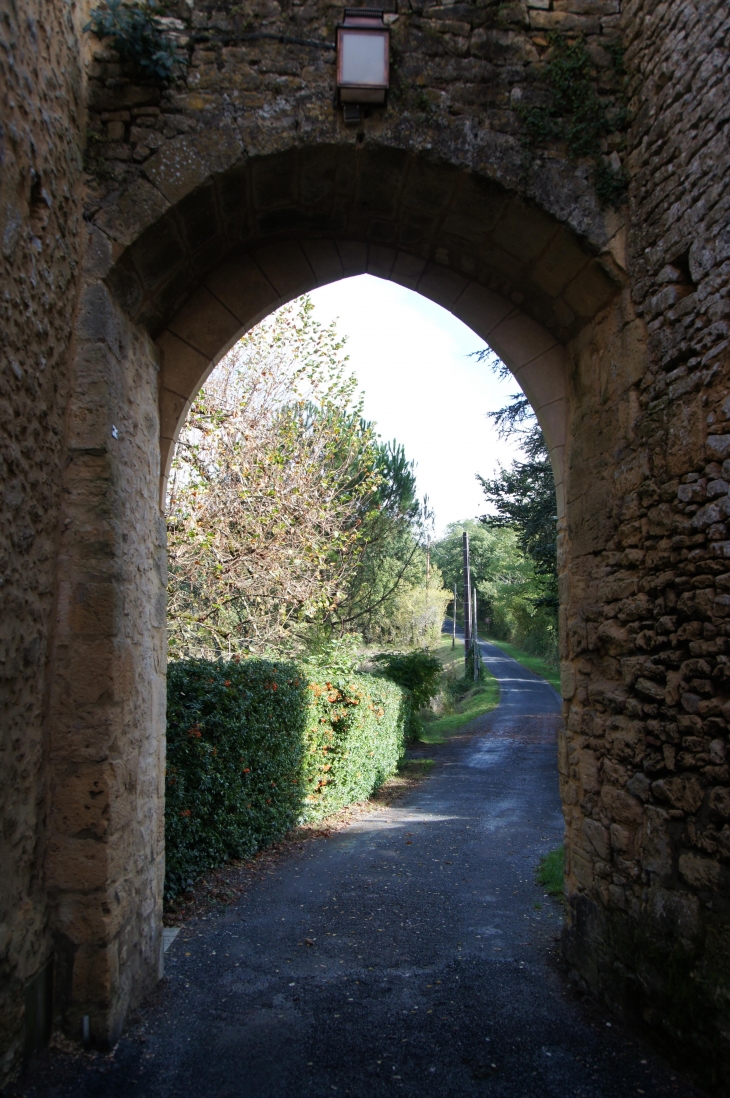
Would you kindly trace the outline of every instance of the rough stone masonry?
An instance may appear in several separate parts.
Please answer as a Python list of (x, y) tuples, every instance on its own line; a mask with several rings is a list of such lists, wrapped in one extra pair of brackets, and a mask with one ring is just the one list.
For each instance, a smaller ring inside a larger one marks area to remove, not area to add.
[[(289, 298), (327, 281), (366, 271), (416, 289), (459, 315), (503, 357), (533, 403), (550, 445), (560, 508), (561, 642), (565, 720), (559, 759), (566, 824), (567, 961), (576, 980), (619, 1012), (637, 1016), (717, 1085), (730, 1074), (730, 530), (729, 274), (730, 270), (730, 13), (723, 0), (523, 0), (450, 3), (399, 0), (388, 14), (393, 60), (389, 104), (347, 127), (334, 99), (334, 31), (343, 9), (324, 0), (170, 3), (161, 25), (179, 55), (171, 81), (145, 78), (133, 61), (87, 32), (88, 2), (0, 2), (3, 85), (0, 192), (2, 272), (2, 610), (3, 772), (0, 920), (0, 1055), (6, 1076), (56, 1028), (108, 1045), (161, 973), (165, 637), (164, 485), (172, 448), (190, 401), (216, 361), (242, 332)], [(584, 92), (582, 108), (565, 89), (568, 64)]]

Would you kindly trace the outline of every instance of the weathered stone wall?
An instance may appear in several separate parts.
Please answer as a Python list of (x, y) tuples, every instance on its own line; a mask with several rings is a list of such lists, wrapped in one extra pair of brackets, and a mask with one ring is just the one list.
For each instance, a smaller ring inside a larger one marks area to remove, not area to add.
[[(17, 1050), (18, 992), (54, 949), (58, 1020), (77, 1037), (87, 1014), (95, 1041), (113, 1042), (128, 1008), (160, 974), (164, 702), (164, 532), (157, 500), (161, 442), (168, 452), (188, 402), (218, 354), (244, 329), (291, 295), (363, 269), (414, 288), (454, 310), (503, 353), (538, 408), (559, 466), (565, 449), (565, 518), (560, 534), (563, 662), (567, 728), (559, 749), (567, 833), (568, 958), (577, 978), (620, 1010), (633, 1010), (703, 1057), (709, 1075), (722, 1071), (728, 1055), (728, 869), (730, 817), (726, 747), (725, 618), (730, 543), (725, 526), (730, 438), (727, 367), (727, 65), (725, 4), (672, 1), (560, 0), (399, 5), (390, 18), (394, 64), (390, 104), (348, 129), (333, 101), (334, 36), (340, 5), (261, 0), (242, 10), (198, 0), (167, 20), (187, 67), (169, 88), (142, 79), (104, 43), (92, 46), (84, 267), (72, 364), (62, 369), (74, 298), (59, 251), (52, 290), (30, 282), (36, 246), (10, 255), (19, 285), (32, 287), (28, 307), (11, 309), (9, 330), (20, 354), (42, 345), (42, 324), (55, 333), (43, 376), (7, 428), (23, 461), (24, 518), (44, 534), (29, 543), (30, 568), (17, 563), (24, 545), (13, 544), (17, 609), (13, 653), (40, 650), (36, 671), (13, 667), (19, 731), (11, 739), (8, 867), (21, 866), (9, 910), (38, 913), (8, 931), (8, 1047)], [(582, 37), (595, 69), (593, 81), (616, 128), (603, 134), (602, 155), (631, 169), (629, 218), (596, 200), (594, 159), (572, 160), (559, 132), (539, 148), (525, 145), (524, 111), (550, 102), (545, 67), (555, 55), (550, 31)], [(622, 77), (618, 42), (624, 31), (632, 121), (628, 136), (621, 127)], [(78, 247), (71, 206), (52, 241), (72, 258)], [(54, 569), (58, 558), (57, 612), (46, 679)], [(19, 218), (27, 235), (39, 221), (37, 196)], [(22, 393), (23, 376), (6, 372), (2, 381)], [(43, 465), (43, 507), (31, 479)]]
[(3, 504), (0, 531), (0, 766), (2, 777), (0, 844), (0, 1079), (18, 1060), (25, 1040), (30, 1048), (43, 1035), (51, 990), (46, 967), (53, 952), (41, 867), (47, 799), (47, 661), (52, 624), (59, 504), (63, 463), (63, 432), (82, 220), (81, 165), (85, 133), (84, 76), (79, 34), (83, 14), (76, 3), (60, 4), (50, 0), (5, 0), (0, 6), (0, 339), (2, 351), (0, 378), (0, 491)]
[[(391, 86), (387, 110), (373, 109), (361, 127), (346, 127), (334, 99), (335, 27), (342, 17), (342, 5), (321, 0), (293, 3), (262, 0), (232, 7), (207, 0), (179, 4), (178, 19), (168, 19), (169, 32), (179, 44), (186, 75), (169, 90), (138, 83), (110, 49), (97, 49), (91, 73), (90, 159), (97, 178), (89, 193), (89, 212), (120, 244), (132, 244), (142, 229), (217, 170), (259, 155), (342, 142), (422, 151), (432, 161), (465, 167), (531, 198), (579, 234), (603, 247), (622, 222), (616, 214), (600, 209), (592, 185), (594, 164), (571, 161), (561, 143), (526, 151), (521, 113), (550, 99), (543, 72), (554, 51), (549, 36), (554, 31), (582, 37), (596, 69), (596, 81), (610, 120), (620, 125), (623, 82), (614, 48), (619, 42), (619, 0), (481, 0), (475, 4), (399, 3), (388, 17), (392, 41)], [(410, 241), (420, 246), (427, 240), (428, 178), (422, 182), (421, 219), (412, 221)], [(618, 129), (605, 135), (604, 148), (620, 166), (625, 135)], [(272, 208), (283, 204), (290, 182), (284, 170), (269, 198)], [(511, 290), (507, 257), (494, 256), (502, 273), (502, 286)], [(271, 219), (267, 231), (295, 230), (297, 225)], [(369, 228), (374, 243), (394, 243), (383, 225), (381, 238)], [(321, 183), (310, 179), (310, 197), (315, 202)]]
[(560, 758), (567, 823), (570, 924), (566, 938), (568, 958), (582, 981), (621, 1009), (629, 1008), (663, 1031), (675, 1049), (692, 1046), (708, 1080), (718, 1083), (730, 1075), (730, 793), (728, 772), (730, 547), (727, 537), (730, 430), (729, 384), (730, 166), (728, 130), (730, 94), (729, 15), (727, 4), (626, 0), (623, 15), (632, 117), (628, 163), (631, 171), (630, 250), (631, 298), (603, 331), (579, 345), (571, 380), (572, 448), (567, 462), (569, 531), (565, 653), (567, 729)]
[[(395, 62), (391, 104), (352, 130), (333, 103), (333, 36), (342, 9), (329, 4), (256, 5), (234, 17), (212, 4), (183, 5), (168, 25), (189, 64), (185, 77), (166, 89), (142, 80), (104, 44), (91, 65), (88, 219), (93, 226), (81, 315), (77, 382), (69, 416), (69, 466), (53, 700), (53, 801), (48, 866), (59, 913), (57, 966), (67, 1029), (78, 1035), (86, 1013), (96, 1040), (113, 1040), (131, 995), (140, 993), (157, 974), (160, 848), (152, 836), (160, 798), (136, 771), (151, 775), (161, 735), (162, 710), (149, 702), (161, 675), (162, 628), (142, 613), (158, 593), (148, 564), (160, 551), (148, 490), (150, 393), (158, 374), (147, 336), (158, 338), (162, 365), (160, 401), (162, 437), (168, 449), (187, 402), (212, 362), (241, 330), (288, 297), (329, 279), (366, 269), (415, 287), (468, 317), (476, 330), (487, 332), (533, 389), (562, 460), (565, 403), (562, 341), (574, 337), (621, 287), (622, 220), (617, 212), (601, 209), (593, 189), (591, 162), (576, 164), (559, 148), (525, 151), (517, 105), (542, 101), (541, 67), (551, 48), (544, 28), (565, 23), (588, 34), (605, 92), (615, 94), (621, 83), (612, 57), (597, 44), (616, 42), (617, 3), (604, 0), (590, 17), (519, 4), (403, 7), (391, 21)], [(125, 412), (145, 428), (142, 450), (130, 448)], [(609, 146), (620, 149), (623, 137), (615, 132)], [(86, 813), (94, 824), (78, 828)]]
[(90, 234), (77, 318), (72, 390), (67, 413), (66, 460), (59, 546), (57, 613), (51, 658), (49, 764), (50, 803), (44, 871), (54, 934), (56, 1021), (78, 1039), (88, 1015), (90, 1040), (104, 1047), (115, 1044), (129, 1006), (139, 1001), (162, 974), (162, 894), (164, 863), (165, 601), (166, 572), (164, 520), (158, 504), (159, 456), (158, 386), (155, 353), (147, 336), (134, 330), (95, 277), (109, 247)]

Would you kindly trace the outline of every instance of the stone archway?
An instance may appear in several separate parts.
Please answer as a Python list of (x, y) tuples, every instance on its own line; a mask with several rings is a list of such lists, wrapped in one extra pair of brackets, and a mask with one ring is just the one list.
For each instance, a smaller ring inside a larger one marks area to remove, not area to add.
[[(87, 1014), (97, 1040), (113, 1040), (128, 1006), (159, 973), (159, 912), (162, 864), (161, 799), (164, 687), (164, 492), (174, 442), (195, 394), (217, 361), (241, 334), (284, 302), (321, 284), (366, 271), (407, 286), (448, 308), (494, 348), (512, 370), (534, 406), (550, 448), (559, 500), (565, 588), (571, 508), (576, 508), (566, 476), (576, 409), (574, 376), (602, 329), (626, 331), (626, 278), (611, 249), (583, 238), (553, 215), (491, 181), (432, 157), (350, 143), (290, 150), (212, 174), (138, 233), (117, 255), (87, 286), (78, 353), (88, 396), (73, 423), (79, 439), (69, 468), (67, 526), (98, 531), (86, 553), (72, 546), (64, 563), (57, 642), (57, 728), (84, 725), (85, 750), (106, 758), (77, 766), (78, 736), (69, 753), (56, 741), (55, 823), (46, 865), (57, 894), (59, 953), (69, 956), (65, 993), (68, 1023), (73, 1030)], [(122, 203), (101, 213), (106, 238), (129, 233), (129, 211)], [(69, 807), (89, 786), (86, 798), (94, 823), (78, 836), (78, 811)], [(86, 857), (96, 885), (90, 894), (88, 872), (72, 868)], [(93, 435), (104, 435), (103, 449), (89, 444)], [(615, 398), (627, 402), (622, 378)], [(586, 487), (578, 477), (578, 509)], [(606, 465), (605, 449), (591, 462)]]
[(419, 259), (406, 252), (344, 240), (317, 239), (313, 240), (282, 240), (240, 253), (213, 272), (191, 299), (178, 311), (156, 341), (160, 356), (161, 500), (165, 494), (168, 468), (177, 435), (199, 386), (232, 343), (259, 320), (281, 304), (326, 283), (356, 274), (370, 273), (407, 287), (446, 307), (500, 353), (526, 391), (545, 431), (555, 472), (561, 517), (563, 512), (563, 461), (567, 417), (564, 346), (546, 329), (509, 301), (474, 281), (455, 274), (447, 267)]
[[(417, 289), (462, 316), (510, 365), (538, 412), (550, 445), (564, 510), (560, 535), (562, 676), (566, 726), (559, 757), (568, 851), (566, 957), (585, 987), (658, 1027), (721, 1074), (727, 1061), (730, 823), (728, 800), (728, 496), (729, 466), (727, 231), (726, 4), (624, 0), (409, 6), (390, 23), (398, 57), (391, 101), (356, 130), (346, 130), (332, 104), (331, 10), (322, 4), (267, 9), (254, 32), (208, 0), (181, 5), (178, 33), (188, 60), (185, 77), (166, 87), (142, 82), (82, 34), (84, 3), (38, 17), (49, 32), (40, 47), (35, 23), (10, 18), (19, 49), (13, 84), (13, 149), (4, 178), (3, 272), (9, 288), (8, 461), (14, 480), (4, 538), (14, 629), (6, 679), (13, 693), (6, 741), (10, 780), (3, 806), (8, 899), (1, 899), (2, 1053), (17, 1062), (26, 996), (47, 1000), (52, 967), (57, 1020), (78, 1037), (88, 1016), (93, 1041), (109, 1042), (161, 971), (162, 793), (165, 686), (165, 537), (159, 486), (186, 405), (212, 364), (237, 335), (284, 300), (331, 279), (366, 270)], [(552, 31), (583, 40), (610, 127), (596, 160), (573, 160), (557, 137), (525, 152), (524, 105), (544, 103)], [(629, 202), (620, 212), (600, 206), (593, 183), (602, 159), (629, 168)], [(624, 42), (628, 114), (621, 114), (620, 42)], [(87, 113), (92, 133), (82, 176)]]
[[(494, 348), (517, 377), (539, 417), (550, 446), (562, 515), (563, 457), (566, 433), (565, 347), (621, 290), (627, 279), (610, 248), (599, 249), (548, 214), (490, 182), (429, 157), (408, 155), (398, 150), (325, 145), (262, 158), (212, 177), (146, 230), (124, 252), (107, 277), (107, 284), (132, 318), (149, 330), (159, 348), (162, 473), (165, 477), (173, 444), (190, 400), (212, 366), (240, 335), (283, 302), (328, 282), (366, 271), (418, 291), (453, 312)], [(335, 187), (337, 177), (345, 177), (350, 185)]]

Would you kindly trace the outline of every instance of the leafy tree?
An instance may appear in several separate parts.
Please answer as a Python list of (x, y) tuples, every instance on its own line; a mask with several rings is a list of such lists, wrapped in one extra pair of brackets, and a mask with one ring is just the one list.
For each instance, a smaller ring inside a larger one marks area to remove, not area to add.
[[(519, 437), (526, 461), (514, 460), (509, 469), (500, 467), (499, 476), (490, 479), (477, 476), (487, 499), (496, 513), (482, 516), (481, 521), (489, 527), (514, 529), (520, 546), (533, 562), (537, 573), (550, 579), (550, 594), (545, 596), (557, 602), (557, 573), (556, 554), (557, 532), (557, 509), (553, 471), (542, 431), (524, 394), (517, 392), (506, 406), (489, 414), (496, 424), (500, 438)], [(510, 375), (507, 367), (498, 360), (491, 359), (493, 368), (502, 378)], [(492, 352), (479, 352), (481, 358)]]
[(417, 539), (413, 535), (413, 529), (419, 523), (421, 508), (416, 496), (416, 484), (413, 463), (407, 460), (402, 446), (395, 441), (377, 444), (376, 466), (380, 479), (371, 499), (360, 544), (360, 560), (339, 610), (338, 626), (343, 630), (357, 629), (369, 633), (374, 620), (384, 620), (398, 590), (410, 577), (410, 572), (418, 547)]
[(469, 533), (472, 576), (477, 591), (480, 628), (491, 636), (513, 641), (533, 652), (550, 657), (554, 654), (556, 643), (556, 616), (554, 608), (546, 597), (548, 593), (547, 578), (536, 572), (533, 560), (522, 550), (515, 530), (507, 527), (487, 526), (476, 519), (450, 524), (443, 537), (432, 548), (434, 560), (442, 570), (445, 582), (452, 588), (456, 581), (458, 604), (461, 611), (462, 585), (462, 535), (465, 530)]
[(373, 424), (364, 420), (354, 377), (347, 374), (343, 344), (334, 327), (324, 328), (314, 320), (312, 302), (307, 297), (282, 309), (252, 331), (226, 356), (197, 397), (176, 449), (168, 508), (170, 653), (176, 657), (297, 649), (341, 660), (346, 653), (332, 644), (350, 633), (421, 645), (437, 639), (447, 598), (436, 570), (429, 571), (422, 543), (430, 518), (426, 504), (417, 500), (414, 468), (399, 444), (380, 441)]
[(398, 685), (409, 690), (415, 710), (424, 708), (437, 696), (442, 687), (443, 666), (437, 656), (423, 650), (415, 650), (408, 653), (384, 653), (375, 657), (375, 661), (379, 666), (382, 675)]
[(477, 519), (467, 519), (447, 526), (443, 537), (432, 545), (432, 559), (443, 575), (443, 581), (452, 593), (454, 584), (457, 586), (457, 599), (462, 600), (463, 573), (462, 536), (465, 531), (469, 534), (472, 574), (478, 582), (493, 574), (497, 574), (503, 571), (510, 572), (512, 568), (512, 554), (507, 559), (501, 550), (500, 540)]
[(426, 544), (430, 537), (433, 521), (427, 498), (418, 501), (414, 465), (406, 457), (402, 446), (394, 441), (380, 444), (378, 469), (381, 475), (381, 484), (376, 494), (376, 506), (371, 510), (361, 543), (361, 559), (348, 590), (348, 597), (342, 608), (342, 627), (360, 629), (366, 641), (399, 645), (429, 646), (437, 643), (449, 595), (443, 587), (439, 571), (430, 567)]
[(414, 462), (407, 459), (404, 448), (396, 439), (389, 442), (380, 442), (378, 446), (378, 467), (381, 474), (381, 483), (376, 493), (375, 501), (377, 505), (377, 521), (383, 526), (393, 522), (419, 525), (428, 521), (427, 505), (418, 500)]
[(523, 446), (527, 461), (514, 460), (509, 469), (501, 468), (497, 477), (489, 479), (478, 476), (488, 502), (492, 504), (496, 513), (483, 516), (480, 520), (487, 526), (514, 529), (520, 546), (533, 562), (536, 572), (549, 578), (557, 596), (556, 544), (557, 532), (557, 513), (553, 472), (542, 432), (536, 424), (526, 435)]
[[(462, 532), (468, 530), (470, 537), (470, 557), (473, 577), (478, 595), (480, 618), (489, 620), (489, 632), (496, 637), (513, 641), (529, 650), (553, 659), (557, 652), (557, 590), (556, 545), (557, 516), (553, 474), (543, 436), (524, 394), (518, 392), (504, 408), (490, 414), (496, 423), (501, 437), (519, 437), (526, 460), (515, 460), (508, 469), (502, 468), (494, 478), (478, 477), (493, 511), (479, 519), (452, 524), (434, 550), (434, 561), (441, 568), (446, 584), (457, 584), (460, 599), (462, 579)], [(490, 350), (477, 353), (477, 357), (488, 362), (501, 376), (508, 376), (509, 371)]]
[(105, 4), (92, 10), (90, 20), (84, 27), (85, 32), (92, 32), (100, 39), (109, 39), (121, 59), (133, 62), (144, 76), (166, 81), (171, 78), (176, 67), (184, 67), (176, 55), (174, 43), (165, 35), (158, 21), (161, 11), (153, 0), (144, 0), (139, 5), (126, 3), (122, 0), (106, 0)]
[(195, 401), (176, 450), (168, 509), (170, 647), (175, 656), (258, 650), (290, 644), (310, 626), (335, 614), (360, 559), (359, 547), (381, 488), (378, 441), (371, 426), (363, 422), (353, 377), (346, 374), (346, 359), (334, 328), (324, 328), (314, 320), (310, 300), (288, 306), (250, 332), (223, 360)]

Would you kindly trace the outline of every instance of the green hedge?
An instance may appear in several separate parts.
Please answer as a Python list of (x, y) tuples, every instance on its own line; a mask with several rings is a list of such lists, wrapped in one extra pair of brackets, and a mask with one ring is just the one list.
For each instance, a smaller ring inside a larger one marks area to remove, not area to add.
[(294, 663), (246, 659), (223, 662), (193, 660), (171, 663), (168, 668), (168, 708), (166, 798), (166, 895), (172, 898), (204, 872), (232, 858), (244, 858), (283, 835), (293, 824), (319, 819), (345, 805), (366, 798), (394, 772), (402, 755), (410, 707), (407, 693), (391, 682), (367, 675), (314, 679)]

